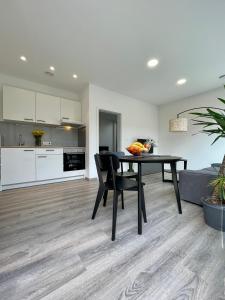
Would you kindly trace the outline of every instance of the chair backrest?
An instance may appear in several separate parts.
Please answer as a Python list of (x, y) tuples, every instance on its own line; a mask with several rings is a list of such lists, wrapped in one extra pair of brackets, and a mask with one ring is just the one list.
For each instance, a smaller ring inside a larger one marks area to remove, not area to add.
[(103, 177), (102, 174), (103, 169), (102, 164), (99, 153), (94, 155), (96, 167), (99, 181), (100, 185), (103, 185), (104, 183)]
[(99, 181), (100, 184), (104, 184), (103, 176), (102, 172), (105, 171), (107, 171), (107, 176), (106, 181), (109, 182), (113, 182), (113, 186), (115, 183), (115, 174), (119, 168), (120, 166), (119, 158), (114, 154), (110, 152), (105, 152), (107, 153), (96, 154), (94, 155)]
[(110, 164), (111, 159), (109, 158), (112, 158), (112, 164), (113, 170), (117, 172), (117, 171), (120, 167), (119, 157), (114, 153), (110, 152), (105, 152), (100, 154), (100, 158), (103, 166), (104, 163), (104, 167), (106, 171), (110, 172), (111, 168), (111, 162)]

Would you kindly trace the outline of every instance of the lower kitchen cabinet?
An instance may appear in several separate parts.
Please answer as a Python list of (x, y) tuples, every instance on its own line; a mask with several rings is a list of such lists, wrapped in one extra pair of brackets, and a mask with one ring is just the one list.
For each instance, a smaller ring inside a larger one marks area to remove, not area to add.
[(54, 179), (63, 177), (63, 155), (61, 154), (39, 154), (37, 155), (36, 156), (36, 180), (40, 181), (43, 180)]
[(1, 150), (1, 184), (4, 185), (22, 183), (27, 182), (31, 182), (36, 180), (35, 156), (35, 149), (31, 148), (6, 148)]
[(11, 188), (22, 187), (61, 181), (71, 180), (73, 178), (84, 178), (85, 174), (85, 170), (66, 172), (63, 171), (63, 148), (23, 148), (16, 147), (14, 148), (0, 148), (1, 158), (1, 175), (0, 190), (10, 189)]

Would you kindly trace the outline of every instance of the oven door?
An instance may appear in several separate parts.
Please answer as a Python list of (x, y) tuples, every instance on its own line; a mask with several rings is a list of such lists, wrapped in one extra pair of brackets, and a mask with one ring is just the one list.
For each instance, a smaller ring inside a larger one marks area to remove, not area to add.
[(85, 169), (85, 153), (64, 153), (64, 172), (68, 171), (83, 170)]

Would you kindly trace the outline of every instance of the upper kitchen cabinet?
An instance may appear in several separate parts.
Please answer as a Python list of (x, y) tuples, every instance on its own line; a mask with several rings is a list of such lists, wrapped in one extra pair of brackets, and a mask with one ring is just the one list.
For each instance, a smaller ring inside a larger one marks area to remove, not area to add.
[(81, 121), (81, 103), (77, 101), (69, 100), (70, 99), (61, 98), (61, 122), (64, 123), (80, 123)]
[(39, 123), (45, 124), (60, 125), (60, 98), (58, 97), (40, 93), (36, 93), (36, 122)]
[(10, 86), (3, 86), (3, 103), (2, 118), (5, 120), (21, 121), (26, 122), (35, 122), (35, 92)]

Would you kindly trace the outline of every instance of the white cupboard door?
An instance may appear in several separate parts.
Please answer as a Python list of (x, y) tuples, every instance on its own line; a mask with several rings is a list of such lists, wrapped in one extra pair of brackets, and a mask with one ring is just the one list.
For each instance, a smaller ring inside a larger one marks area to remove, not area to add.
[(60, 98), (58, 97), (40, 93), (36, 93), (36, 121), (37, 123), (59, 125), (60, 123)]
[(40, 155), (36, 155), (36, 178), (38, 181), (52, 179), (62, 178), (63, 176), (63, 155), (53, 154), (49, 155), (41, 154)]
[(1, 171), (2, 185), (7, 185), (21, 183), (30, 182), (35, 181), (35, 149), (29, 148), (24, 148), (20, 149), (16, 148), (2, 148), (1, 151)]
[(3, 86), (3, 119), (8, 120), (20, 121), (29, 122), (35, 122), (35, 92), (27, 90), (9, 86)]
[(81, 122), (81, 103), (77, 101), (74, 101), (74, 105), (75, 109), (74, 112), (75, 110), (75, 121), (80, 122)]
[(64, 122), (74, 122), (75, 120), (75, 108), (74, 101), (66, 99), (61, 98), (61, 121)]
[(69, 100), (70, 99), (61, 98), (61, 121), (64, 122), (72, 123), (75, 122), (81, 122), (81, 103), (77, 101)]

